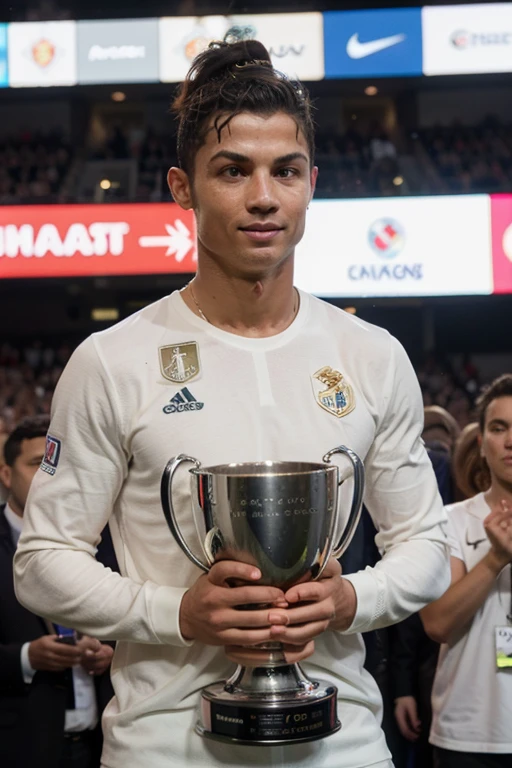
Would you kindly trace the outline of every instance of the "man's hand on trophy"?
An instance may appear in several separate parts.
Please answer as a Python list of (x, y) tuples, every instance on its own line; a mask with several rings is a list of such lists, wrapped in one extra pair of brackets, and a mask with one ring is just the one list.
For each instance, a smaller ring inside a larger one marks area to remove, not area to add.
[[(234, 561), (220, 561), (212, 566), (208, 573), (201, 576), (185, 594), (181, 603), (179, 620), (182, 636), (188, 640), (197, 640), (208, 645), (227, 646), (249, 646), (268, 642), (276, 638), (271, 629), (273, 624), (284, 624), (287, 620), (286, 602), (283, 591), (275, 587), (261, 586), (256, 583), (261, 577), (261, 573), (257, 567)], [(280, 610), (269, 608), (246, 609), (253, 605), (279, 606)]]
[[(275, 656), (276, 651), (271, 652), (266, 648), (234, 646), (225, 646), (225, 652), (228, 658), (232, 661), (243, 666), (258, 666), (267, 663), (271, 654)], [(282, 644), (282, 648), (276, 653), (283, 653), (287, 664), (298, 663), (309, 657), (314, 653), (315, 647), (314, 641), (312, 640), (303, 645), (294, 645)]]
[[(267, 610), (272, 625), (270, 629), (271, 639), (281, 642), (287, 664), (303, 661), (314, 653), (314, 638), (328, 629), (343, 630), (349, 627), (354, 618), (357, 602), (355, 592), (350, 582), (341, 578), (341, 568), (338, 562), (333, 559), (327, 565), (319, 580), (300, 583), (289, 589), (284, 596), (289, 607), (276, 603), (274, 608)], [(257, 666), (269, 660), (269, 650), (264, 648), (252, 648), (228, 645), (225, 649), (228, 658), (236, 663), (249, 666)]]
[(318, 580), (301, 583), (290, 588), (285, 594), (285, 599), (290, 606), (284, 612), (289, 619), (285, 626), (279, 626), (276, 621), (271, 628), (271, 636), (286, 644), (302, 646), (328, 629), (345, 630), (350, 626), (356, 613), (357, 601), (355, 590), (349, 581), (341, 577), (341, 567), (336, 559), (331, 559)]

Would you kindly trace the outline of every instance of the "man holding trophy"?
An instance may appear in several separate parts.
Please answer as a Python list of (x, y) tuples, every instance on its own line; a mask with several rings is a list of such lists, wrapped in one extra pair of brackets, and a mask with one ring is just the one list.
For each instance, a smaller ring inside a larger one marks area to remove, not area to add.
[[(256, 41), (215, 44), (197, 58), (177, 97), (179, 167), (168, 171), (174, 201), (197, 215), (198, 269), (192, 283), (110, 329), (87, 339), (73, 355), (56, 389), (46, 457), (32, 486), (15, 567), (18, 598), (33, 611), (98, 638), (118, 641), (111, 675), (115, 694), (104, 715), (104, 768), (190, 766), (304, 766), (359, 768), (392, 765), (379, 723), (381, 703), (377, 686), (365, 670), (361, 632), (395, 623), (441, 595), (450, 583), (443, 513), (431, 465), (421, 442), (423, 406), (414, 372), (401, 346), (390, 335), (292, 287), (294, 248), (301, 239), (316, 180), (311, 106), (305, 89), (273, 69), (267, 50)], [(363, 490), (363, 460), (366, 474), (364, 499), (377, 528), (383, 559), (376, 567), (342, 578), (336, 558), (346, 548), (357, 521)], [(93, 559), (101, 531), (109, 521), (122, 575), (110, 572)]]

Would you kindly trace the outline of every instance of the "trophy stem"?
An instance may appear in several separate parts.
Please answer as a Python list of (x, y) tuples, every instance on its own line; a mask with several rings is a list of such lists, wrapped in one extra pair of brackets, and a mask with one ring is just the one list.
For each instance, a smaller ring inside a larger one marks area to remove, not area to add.
[(292, 691), (298, 693), (308, 693), (313, 691), (318, 687), (318, 683), (310, 681), (298, 664), (287, 664), (278, 661), (276, 666), (269, 661), (263, 667), (260, 663), (257, 667), (243, 666), (238, 666), (235, 672), (225, 683), (224, 690), (229, 694), (244, 693), (249, 693), (256, 698), (277, 699), (283, 694), (288, 694)]

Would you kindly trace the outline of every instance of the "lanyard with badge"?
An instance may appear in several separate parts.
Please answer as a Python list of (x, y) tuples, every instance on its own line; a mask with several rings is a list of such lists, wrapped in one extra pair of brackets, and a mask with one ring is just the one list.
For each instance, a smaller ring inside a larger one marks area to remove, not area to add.
[(498, 669), (512, 668), (512, 565), (509, 565), (510, 575), (510, 596), (509, 611), (507, 615), (508, 626), (499, 626), (495, 628), (496, 661), (496, 665)]

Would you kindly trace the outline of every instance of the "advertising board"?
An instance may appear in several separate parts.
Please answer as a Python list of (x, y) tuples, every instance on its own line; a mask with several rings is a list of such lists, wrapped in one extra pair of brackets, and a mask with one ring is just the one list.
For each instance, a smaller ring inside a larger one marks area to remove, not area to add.
[(56, 21), (54, 22), (35, 22), (13, 23), (8, 25), (8, 56), (9, 86), (14, 87), (69, 86), (77, 84), (76, 37), (76, 21)]
[(474, 5), (440, 6), (423, 7), (422, 12), (423, 44), (423, 69), (425, 75), (471, 74), (508, 72), (512, 71), (512, 3), (487, 3)]
[(184, 211), (175, 204), (114, 204), (108, 205), (0, 206), (0, 278), (25, 278), (174, 273), (179, 272), (192, 272), (196, 270), (195, 220), (192, 212)]
[(492, 283), (489, 200), (488, 195), (471, 195), (316, 201), (309, 210), (305, 236), (296, 249), (296, 285), (317, 295), (327, 297), (471, 295), (492, 293)]
[(78, 22), (77, 29), (78, 51), (78, 80), (79, 84), (137, 82), (159, 82), (158, 65), (158, 19), (136, 19), (105, 21), (88, 21)]
[(400, 76), (417, 76), (422, 74), (422, 54), (421, 9), (416, 8), (357, 11), (336, 11), (324, 13), (325, 78), (346, 78)]
[(268, 49), (275, 67), (290, 77), (305, 80), (321, 80), (324, 76), (323, 25), (322, 13), (307, 13), (246, 15), (236, 16), (167, 17), (160, 18), (160, 79), (164, 82), (178, 82), (184, 79), (195, 56), (204, 50), (213, 41), (222, 41), (225, 37), (260, 40)]

